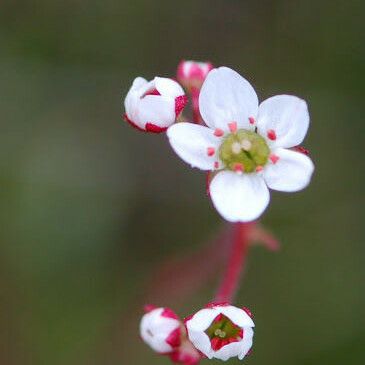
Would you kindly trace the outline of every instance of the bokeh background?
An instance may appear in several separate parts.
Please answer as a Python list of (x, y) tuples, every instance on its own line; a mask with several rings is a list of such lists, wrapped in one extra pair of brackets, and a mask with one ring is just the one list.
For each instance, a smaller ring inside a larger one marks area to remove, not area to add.
[[(135, 76), (172, 76), (180, 58), (207, 60), (234, 68), (251, 80), (261, 99), (280, 93), (294, 93), (309, 101), (312, 123), (306, 144), (317, 167), (310, 188), (296, 194), (272, 194), (272, 204), (263, 217), (263, 223), (281, 239), (281, 252), (272, 253), (259, 246), (252, 249), (237, 303), (248, 306), (254, 312), (257, 329), (253, 355), (245, 361), (253, 365), (361, 364), (365, 362), (364, 275), (364, 112), (364, 2), (327, 0), (183, 0), (26, 1), (4, 0), (0, 12), (0, 184), (0, 363), (6, 365), (60, 365), (169, 364), (168, 359), (157, 357), (138, 339), (138, 323), (142, 305), (151, 290), (150, 279), (163, 263), (194, 253), (221, 228), (222, 222), (204, 194), (204, 174), (189, 168), (172, 153), (164, 136), (144, 135), (132, 129), (121, 120), (121, 101)], [(188, 315), (212, 298), (218, 279), (213, 275), (200, 287), (183, 298), (162, 290), (156, 304), (173, 306), (181, 316)], [(199, 275), (199, 264), (193, 260), (166, 281), (173, 289), (189, 271)], [(211, 262), (217, 275), (223, 263)]]

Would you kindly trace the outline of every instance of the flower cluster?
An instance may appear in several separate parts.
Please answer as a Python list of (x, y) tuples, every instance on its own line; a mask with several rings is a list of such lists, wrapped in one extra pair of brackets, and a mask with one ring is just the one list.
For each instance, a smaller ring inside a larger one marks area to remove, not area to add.
[(187, 101), (184, 91), (178, 83), (170, 79), (157, 77), (149, 82), (142, 78), (136, 78), (125, 100), (126, 120), (140, 129), (152, 132), (166, 131), (172, 148), (180, 158), (192, 166), (212, 173), (210, 184), (210, 196), (215, 207), (222, 217), (231, 222), (246, 222), (255, 220), (263, 213), (271, 200), (268, 188), (285, 192), (294, 192), (305, 188), (310, 181), (314, 166), (310, 158), (298, 147), (302, 142), (307, 132), (309, 124), (309, 115), (306, 102), (298, 97), (289, 95), (278, 95), (267, 99), (259, 104), (257, 94), (249, 82), (232, 69), (225, 67), (212, 69), (212, 65), (188, 61), (179, 65), (178, 78), (186, 87), (199, 87), (198, 107), (205, 125), (183, 122), (175, 123)]
[(140, 333), (143, 340), (147, 344), (156, 352), (160, 354), (167, 355), (175, 362), (187, 365), (194, 365), (198, 363), (202, 357), (206, 357), (210, 359), (214, 358), (226, 361), (230, 358), (237, 357), (241, 360), (249, 353), (252, 346), (253, 332), (254, 323), (251, 318), (251, 312), (245, 308), (241, 309), (226, 303), (212, 303), (185, 319), (184, 324), (171, 309), (165, 308), (148, 308), (147, 313), (143, 316), (140, 326)]
[[(213, 68), (213, 64), (191, 61), (181, 61), (177, 71), (177, 81), (168, 78), (156, 77), (150, 82), (139, 76), (134, 81), (124, 101), (125, 109), (124, 119), (138, 130), (156, 133), (166, 132), (171, 147), (180, 158), (190, 165), (208, 173), (209, 194), (215, 208), (224, 219), (230, 222), (236, 222), (233, 237), (231, 257), (227, 265), (226, 275), (216, 300), (231, 300), (237, 284), (248, 246), (255, 235), (277, 247), (277, 242), (254, 222), (266, 209), (270, 200), (269, 189), (287, 192), (296, 192), (306, 187), (310, 182), (314, 167), (306, 149), (300, 145), (306, 136), (309, 125), (309, 115), (307, 105), (304, 100), (292, 95), (279, 95), (271, 97), (259, 103), (256, 92), (249, 82), (232, 69), (225, 67)], [(254, 324), (251, 313), (247, 308), (239, 308), (227, 303), (212, 303), (182, 321), (170, 308), (148, 306), (140, 324), (140, 333), (143, 340), (157, 353), (169, 356), (173, 362), (188, 365), (197, 365), (202, 358), (226, 360), (235, 356), (241, 360), (251, 352)], [(186, 117), (179, 117), (188, 101), (182, 85), (191, 99), (193, 122), (185, 122)]]

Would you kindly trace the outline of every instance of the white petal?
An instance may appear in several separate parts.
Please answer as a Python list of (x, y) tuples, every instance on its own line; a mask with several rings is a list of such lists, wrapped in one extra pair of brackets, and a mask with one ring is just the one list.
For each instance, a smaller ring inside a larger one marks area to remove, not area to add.
[[(202, 126), (190, 123), (178, 123), (171, 126), (167, 131), (167, 135), (171, 145), (174, 150), (182, 159), (193, 167), (197, 167), (203, 170), (214, 170), (214, 163), (217, 159), (219, 146), (221, 142), (221, 138), (214, 136), (214, 133), (212, 129)], [(215, 150), (215, 154), (209, 157), (207, 151), (208, 147), (213, 147)]]
[(184, 95), (184, 91), (180, 85), (175, 81), (171, 79), (167, 78), (155, 77), (154, 81), (155, 85), (156, 88), (161, 95), (165, 96), (169, 96), (173, 98), (175, 98), (179, 96)]
[(200, 351), (206, 356), (210, 359), (213, 357), (214, 352), (211, 347), (211, 343), (210, 340), (208, 336), (205, 332), (201, 331), (197, 331), (191, 330), (192, 331), (188, 331), (188, 336), (190, 341), (193, 343), (194, 347)]
[(255, 174), (245, 174), (240, 175), (235, 172), (229, 171), (221, 171), (212, 180), (210, 186), (210, 193), (214, 206), (225, 219), (232, 222), (240, 221), (245, 222), (254, 220), (260, 216), (268, 205), (270, 198), (267, 187), (262, 177)]
[(148, 84), (148, 82), (145, 78), (141, 77), (136, 77), (138, 78), (135, 78), (133, 82), (132, 87), (133, 90), (138, 89), (139, 89), (147, 84)]
[(240, 354), (238, 356), (241, 361), (250, 349), (251, 349), (253, 341), (253, 336), (254, 332), (252, 328), (250, 327), (245, 327), (244, 330), (244, 334), (242, 342), (241, 340), (241, 345), (242, 345)]
[(213, 357), (221, 360), (226, 361), (230, 358), (235, 357), (237, 357), (242, 351), (243, 344), (242, 341), (238, 341), (240, 342), (234, 342), (226, 345), (217, 351), (214, 352)]
[(199, 105), (201, 114), (206, 124), (212, 128), (219, 128), (224, 130), (228, 129), (227, 124), (231, 122), (237, 122), (238, 128), (251, 128), (249, 122), (249, 117), (256, 118), (258, 109), (258, 98), (253, 88), (250, 83), (233, 70), (226, 67), (221, 67), (210, 71), (202, 87), (199, 98)]
[(144, 88), (148, 83), (145, 79), (141, 77), (137, 77), (133, 82), (131, 87), (126, 96), (124, 103), (127, 116), (132, 120), (135, 116), (135, 114), (138, 108), (137, 108), (140, 98), (140, 89)]
[(206, 308), (201, 310), (194, 314), (194, 316), (186, 322), (186, 326), (188, 330), (200, 331), (204, 332), (211, 324), (216, 317), (221, 313), (219, 308)]
[(298, 191), (304, 188), (309, 184), (314, 168), (313, 163), (309, 157), (301, 153), (281, 148), (279, 148), (273, 151), (272, 153), (279, 157), (278, 161), (274, 164), (270, 163), (266, 166), (263, 172), (263, 176), (268, 186), (272, 189), (287, 192), (293, 192)]
[(232, 322), (240, 327), (246, 327), (244, 326), (254, 327), (254, 323), (249, 315), (242, 309), (232, 306), (225, 306), (220, 308), (221, 313), (228, 317)]
[[(309, 115), (307, 105), (305, 101), (295, 96), (287, 95), (278, 95), (267, 99), (260, 104), (259, 109), (257, 125), (259, 133), (266, 138), (271, 147), (284, 147), (289, 148), (299, 145), (303, 140), (307, 132), (309, 124)], [(267, 139), (267, 134), (270, 130), (274, 131), (276, 135), (276, 139), (274, 140)]]
[(174, 123), (176, 118), (175, 111), (175, 102), (173, 98), (155, 95), (148, 95), (140, 99), (138, 106), (138, 112), (136, 115), (135, 119), (131, 119), (136, 123), (141, 123), (139, 124), (144, 125), (147, 123), (151, 123), (161, 127), (167, 127)]

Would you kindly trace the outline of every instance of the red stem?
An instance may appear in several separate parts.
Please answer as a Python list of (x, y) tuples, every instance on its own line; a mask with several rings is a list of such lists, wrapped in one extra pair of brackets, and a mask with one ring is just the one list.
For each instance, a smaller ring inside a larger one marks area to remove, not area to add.
[(249, 223), (235, 223), (235, 232), (232, 244), (232, 248), (223, 277), (222, 281), (218, 289), (215, 300), (217, 302), (227, 302), (231, 303), (236, 293), (241, 275), (242, 272), (245, 265), (250, 239), (251, 232), (255, 224), (253, 221)]
[(199, 99), (200, 89), (196, 88), (192, 88), (190, 92), (192, 100), (192, 107), (193, 115), (193, 119), (196, 124), (203, 124), (203, 121), (200, 113), (199, 106)]

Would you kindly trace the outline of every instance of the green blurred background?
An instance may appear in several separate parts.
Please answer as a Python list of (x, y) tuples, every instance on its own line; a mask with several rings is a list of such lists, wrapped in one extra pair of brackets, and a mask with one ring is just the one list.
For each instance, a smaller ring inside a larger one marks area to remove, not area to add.
[[(253, 365), (365, 364), (363, 187), (365, 50), (364, 41), (364, 1), (290, 0), (202, 0), (167, 1), (160, 0), (2, 1), (0, 13), (0, 126), (0, 218), (0, 365), (60, 365), (169, 364), (168, 359), (157, 357), (138, 338), (138, 320), (149, 289), (148, 280), (164, 260), (197, 250), (223, 224), (204, 194), (204, 174), (189, 168), (172, 153), (164, 136), (143, 135), (121, 121), (121, 101), (135, 76), (172, 76), (180, 58), (206, 60), (234, 68), (251, 80), (261, 99), (279, 93), (294, 93), (309, 101), (312, 123), (306, 144), (317, 167), (310, 188), (296, 194), (272, 194), (272, 202), (262, 221), (282, 240), (282, 250), (273, 254), (258, 246), (253, 248), (237, 303), (253, 309), (257, 328), (253, 355), (246, 362)], [(212, 298), (217, 281), (213, 276), (202, 288), (181, 300), (164, 291), (156, 304), (173, 306), (181, 316), (186, 316)], [(217, 273), (222, 265), (212, 262)], [(169, 281), (173, 287), (179, 273)]]

